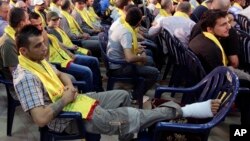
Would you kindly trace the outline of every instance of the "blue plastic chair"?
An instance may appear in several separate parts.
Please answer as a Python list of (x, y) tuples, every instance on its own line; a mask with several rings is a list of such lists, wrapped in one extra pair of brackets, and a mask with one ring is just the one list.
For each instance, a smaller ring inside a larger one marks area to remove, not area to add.
[[(117, 76), (113, 76), (109, 74), (110, 69), (109, 65), (110, 63), (124, 65), (130, 65), (134, 66), (134, 64), (130, 63), (125, 62), (127, 61), (122, 61), (114, 60), (110, 58), (106, 55), (106, 49), (108, 41), (108, 32), (102, 32), (98, 34), (100, 45), (101, 52), (103, 61), (107, 72), (108, 79), (107, 86), (107, 90), (112, 90), (114, 86), (115, 83), (118, 82), (130, 83), (131, 84), (143, 86), (145, 81), (146, 80), (142, 77), (137, 77)], [(143, 94), (137, 94), (137, 101), (138, 99), (139, 108), (142, 108), (143, 104)]]
[[(186, 64), (185, 55), (186, 50), (187, 50), (177, 38), (171, 35), (171, 34), (168, 30), (164, 29), (162, 33), (159, 36), (160, 43), (162, 47), (166, 47), (168, 52), (168, 59), (165, 70), (163, 76), (163, 80), (167, 78), (166, 77), (172, 66), (173, 68), (173, 69), (169, 83), (169, 86), (179, 86), (180, 84), (180, 80), (185, 72), (183, 74), (183, 68)], [(180, 76), (181, 74), (182, 76)]]
[(155, 94), (155, 98), (160, 98), (163, 92), (171, 92), (182, 93), (187, 95), (199, 92), (200, 94), (199, 98), (198, 98), (197, 102), (205, 101), (211, 99), (221, 98), (222, 103), (218, 112), (214, 117), (205, 122), (201, 123), (197, 122), (193, 123), (178, 123), (162, 122), (158, 122), (154, 128), (153, 137), (151, 138), (153, 141), (157, 141), (162, 140), (163, 135), (167, 133), (186, 133), (186, 135), (194, 134), (198, 136), (203, 141), (207, 140), (211, 129), (217, 125), (224, 119), (231, 107), (237, 95), (239, 87), (239, 83), (238, 78), (232, 71), (225, 67), (217, 67), (196, 85), (192, 87), (186, 88), (173, 88), (161, 86), (156, 89)]
[(248, 33), (249, 35), (250, 33), (250, 22), (246, 16), (239, 14), (238, 13), (238, 17), (237, 20), (236, 20), (239, 25), (240, 25), (240, 29)]

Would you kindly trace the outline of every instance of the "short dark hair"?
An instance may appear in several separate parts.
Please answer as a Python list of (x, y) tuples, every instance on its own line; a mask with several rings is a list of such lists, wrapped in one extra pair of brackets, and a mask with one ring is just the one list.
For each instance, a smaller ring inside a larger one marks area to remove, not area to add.
[(117, 7), (120, 9), (123, 9), (127, 4), (128, 6), (128, 0), (116, 0), (115, 5)]
[(132, 7), (128, 9), (125, 20), (127, 21), (125, 22), (127, 22), (132, 26), (136, 26), (140, 21), (142, 17), (142, 13), (140, 9), (137, 7)]
[(51, 2), (55, 3), (59, 1), (60, 0), (51, 0)]
[(81, 2), (86, 3), (87, 0), (72, 0), (72, 3), (75, 4), (77, 2)]
[(40, 15), (35, 12), (30, 12), (29, 16), (29, 20), (34, 19), (39, 19), (40, 17)]
[(203, 15), (203, 16), (201, 20), (201, 27), (203, 31), (207, 31), (207, 27), (213, 27), (211, 28), (215, 27), (216, 23), (216, 20), (220, 18), (223, 18), (227, 16), (227, 12), (226, 11), (218, 10), (210, 10), (206, 11)]
[(8, 21), (11, 27), (15, 28), (19, 26), (17, 25), (19, 25), (21, 21), (25, 19), (25, 11), (21, 8), (15, 8), (15, 7), (11, 9), (8, 16)]
[(62, 0), (61, 10), (62, 9), (63, 10), (67, 10), (71, 5), (70, 1), (68, 0)]
[(30, 44), (29, 38), (33, 36), (42, 36), (42, 31), (40, 30), (35, 26), (31, 25), (27, 25), (23, 27), (16, 35), (15, 42), (16, 40), (16, 45), (18, 50), (22, 47), (28, 48)]

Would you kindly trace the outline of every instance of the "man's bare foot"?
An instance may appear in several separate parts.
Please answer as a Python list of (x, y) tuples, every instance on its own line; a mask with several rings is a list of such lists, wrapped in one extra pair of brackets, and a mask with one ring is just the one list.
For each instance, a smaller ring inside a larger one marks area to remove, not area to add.
[(221, 103), (222, 102), (218, 99), (214, 99), (212, 100), (211, 101), (211, 110), (214, 116), (216, 113), (217, 113)]

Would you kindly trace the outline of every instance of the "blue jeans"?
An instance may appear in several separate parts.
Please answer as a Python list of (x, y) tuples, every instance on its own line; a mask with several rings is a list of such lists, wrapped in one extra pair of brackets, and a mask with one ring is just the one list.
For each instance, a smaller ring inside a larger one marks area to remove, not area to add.
[(96, 57), (80, 55), (75, 55), (75, 60), (71, 63), (70, 64), (68, 68), (62, 68), (62, 72), (63, 71), (72, 75), (79, 81), (85, 81), (87, 85), (86, 87), (89, 88), (90, 91), (103, 91), (101, 77), (99, 63), (97, 58)]

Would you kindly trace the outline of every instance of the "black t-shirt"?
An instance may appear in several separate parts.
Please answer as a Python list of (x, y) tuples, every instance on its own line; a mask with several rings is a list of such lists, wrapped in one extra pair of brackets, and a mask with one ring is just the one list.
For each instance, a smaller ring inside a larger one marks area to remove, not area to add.
[[(224, 50), (226, 55), (228, 56), (235, 55), (239, 55), (239, 40), (238, 35), (235, 29), (233, 28), (232, 27), (229, 31), (229, 36), (224, 38), (218, 38), (218, 39), (220, 42)], [(193, 28), (190, 35), (190, 41), (202, 32), (201, 26), (201, 22), (198, 22)]]
[(212, 70), (218, 66), (223, 66), (222, 59), (222, 53), (221, 51), (214, 42), (207, 38), (202, 34), (200, 34), (193, 38), (189, 44), (190, 49), (195, 53), (201, 62), (207, 74), (208, 73), (212, 71)]

